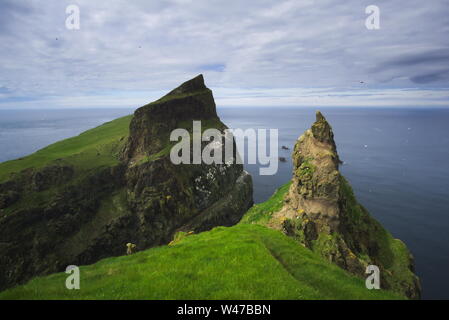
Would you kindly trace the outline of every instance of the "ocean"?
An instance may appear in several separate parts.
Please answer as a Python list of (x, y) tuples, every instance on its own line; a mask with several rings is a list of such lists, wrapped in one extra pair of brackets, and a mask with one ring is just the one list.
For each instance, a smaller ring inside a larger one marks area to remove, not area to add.
[[(449, 277), (446, 273), (449, 267), (449, 109), (415, 108), (319, 108), (332, 126), (340, 158), (344, 161), (341, 170), (351, 184), (360, 203), (396, 237), (404, 241), (415, 256), (417, 273), (423, 284), (423, 299), (449, 299)], [(88, 129), (121, 116), (133, 113), (131, 109), (69, 109), (65, 110), (0, 110), (0, 162), (22, 157), (56, 141), (76, 135)], [(296, 140), (315, 120), (315, 109), (298, 107), (257, 108), (219, 107), (218, 113), (224, 123), (231, 128), (254, 128), (279, 129), (279, 147), (286, 145), (291, 150), (279, 150), (279, 156), (289, 158)], [(258, 165), (244, 165), (253, 177), (255, 202), (264, 201), (281, 185), (289, 181), (292, 173), (291, 161), (280, 162), (277, 174), (270, 176), (260, 176)]]

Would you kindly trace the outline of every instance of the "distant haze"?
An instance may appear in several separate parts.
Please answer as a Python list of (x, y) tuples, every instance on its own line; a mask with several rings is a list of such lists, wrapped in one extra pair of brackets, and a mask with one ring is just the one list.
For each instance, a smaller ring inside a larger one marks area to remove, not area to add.
[[(0, 5), (0, 109), (32, 108), (137, 107), (157, 98), (182, 82), (203, 72), (207, 84), (214, 92), (217, 104), (223, 106), (449, 106), (449, 4), (448, 0), (418, 1), (386, 1), (378, 0), (316, 1), (218, 0), (196, 1), (182, 0), (162, 1), (132, 0), (99, 1), (77, 0), (70, 1), (50, 0), (45, 1), (1, 0)], [(380, 10), (380, 30), (367, 30), (365, 7), (376, 4)], [(80, 30), (66, 29), (66, 7), (73, 4), (80, 8)]]

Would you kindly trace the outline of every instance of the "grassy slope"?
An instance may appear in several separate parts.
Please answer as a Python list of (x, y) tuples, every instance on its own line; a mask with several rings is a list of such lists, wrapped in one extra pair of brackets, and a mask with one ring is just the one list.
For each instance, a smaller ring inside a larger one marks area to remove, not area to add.
[(116, 153), (118, 149), (119, 144), (125, 142), (128, 135), (129, 124), (133, 115), (129, 115), (106, 123), (100, 126), (84, 132), (78, 136), (63, 140), (48, 146), (26, 157), (1, 163), (0, 164), (0, 183), (8, 179), (11, 173), (17, 172), (29, 168), (40, 168), (54, 161), (63, 161), (68, 164), (74, 165), (77, 170), (87, 170), (96, 167), (113, 165), (117, 163)]
[(309, 250), (300, 246), (293, 240), (276, 231), (259, 225), (243, 224), (229, 228), (221, 227), (196, 235), (189, 236), (173, 246), (164, 246), (147, 250), (133, 255), (105, 259), (93, 265), (81, 267), (81, 290), (66, 290), (65, 285), (66, 273), (60, 273), (32, 280), (27, 284), (0, 293), (0, 299), (394, 299), (399, 297), (389, 292), (367, 290), (362, 280), (352, 276), (336, 266), (325, 261)]
[[(40, 168), (50, 164), (56, 162), (72, 165), (80, 172), (103, 166), (111, 166), (118, 163), (117, 154), (121, 145), (125, 143), (129, 133), (129, 126), (133, 115), (123, 117), (119, 118), (84, 132), (77, 136), (60, 141), (46, 147), (26, 157), (0, 163), (0, 183), (7, 181), (12, 173), (16, 173), (29, 168)], [(167, 95), (147, 105), (151, 105), (164, 102), (169, 100), (185, 98), (186, 97), (209, 92), (209, 88), (195, 92), (186, 94), (175, 94)], [(202, 121), (202, 131), (211, 128), (224, 128), (221, 122), (214, 120)], [(168, 153), (170, 149), (166, 148), (145, 161), (153, 160)], [(178, 125), (191, 131), (192, 122), (183, 122)]]
[(349, 209), (348, 213), (354, 224), (353, 228), (361, 232), (371, 233), (373, 238), (380, 246), (378, 257), (387, 271), (383, 276), (387, 278), (395, 279), (394, 283), (391, 290), (401, 291), (401, 282), (404, 286), (407, 282), (411, 287), (415, 276), (409, 268), (409, 264), (410, 254), (405, 244), (400, 240), (395, 238), (376, 220), (372, 218), (369, 214), (357, 201), (352, 188), (346, 179), (342, 177), (342, 185), (343, 191), (347, 200)]
[(270, 199), (262, 203), (255, 205), (251, 208), (247, 212), (240, 222), (241, 224), (245, 223), (254, 224), (259, 224), (264, 225), (269, 222), (273, 214), (281, 209), (283, 205), (283, 200), (285, 195), (288, 191), (291, 183), (290, 182), (277, 189), (277, 191), (272, 195)]
[(28, 284), (11, 289), (0, 294), (0, 299), (395, 299), (400, 297), (390, 292), (382, 291), (370, 291), (365, 288), (364, 281), (349, 274), (338, 267), (326, 261), (311, 251), (299, 245), (292, 239), (279, 232), (250, 222), (259, 221), (278, 209), (283, 196), (288, 189), (288, 184), (279, 189), (267, 202), (257, 205), (250, 209), (240, 224), (229, 228), (219, 227), (208, 232), (180, 238), (173, 246), (164, 246), (147, 250), (133, 255), (105, 259), (93, 265), (81, 267), (81, 290), (74, 291), (67, 290), (64, 285), (67, 274), (60, 273), (32, 280)]
[[(393, 238), (391, 234), (378, 222), (370, 217), (369, 213), (360, 206), (357, 202), (350, 184), (342, 177), (342, 185), (343, 191), (348, 202), (348, 213), (355, 229), (359, 232), (371, 233), (374, 240), (380, 245), (379, 258), (387, 271), (382, 277), (389, 278), (394, 278), (396, 281), (389, 281), (393, 284), (391, 290), (398, 292), (404, 292), (400, 284), (410, 283), (411, 284), (415, 276), (408, 267), (409, 263), (409, 252), (406, 246), (401, 240)], [(266, 225), (272, 217), (272, 213), (279, 211), (283, 205), (283, 198), (288, 191), (290, 186), (290, 182), (277, 189), (279, 190), (266, 202), (253, 206), (246, 214), (243, 218), (240, 223), (248, 223)], [(314, 251), (321, 252), (326, 250), (326, 240), (333, 236), (326, 235), (314, 242)]]

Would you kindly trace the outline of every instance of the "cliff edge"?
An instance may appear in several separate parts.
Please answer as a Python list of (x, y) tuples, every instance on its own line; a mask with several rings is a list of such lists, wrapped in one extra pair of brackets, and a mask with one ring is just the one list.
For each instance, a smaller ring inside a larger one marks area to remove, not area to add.
[(366, 209), (358, 203), (348, 182), (341, 174), (339, 170), (340, 162), (331, 126), (320, 112), (316, 112), (316, 122), (296, 142), (292, 156), (293, 164), (293, 175), (289, 189), (284, 199), (284, 203), (281, 209), (272, 215), (268, 225), (283, 232), (292, 237), (305, 246), (346, 270), (362, 277), (366, 277), (365, 270), (368, 265), (375, 265), (379, 267), (381, 279), (381, 287), (403, 294), (410, 298), (420, 298), (420, 282), (414, 273), (413, 258), (403, 242), (394, 238), (375, 220), (371, 217)]
[(91, 264), (103, 258), (125, 254), (127, 242), (136, 244), (138, 250), (169, 243), (177, 231), (204, 231), (216, 226), (230, 226), (237, 222), (252, 204), (252, 177), (243, 170), (243, 166), (233, 161), (222, 164), (173, 164), (170, 158), (170, 151), (174, 143), (169, 140), (172, 129), (181, 128), (192, 133), (192, 121), (201, 121), (202, 129), (215, 128), (222, 132), (226, 127), (218, 118), (212, 92), (205, 86), (203, 76), (200, 75), (176, 88), (160, 99), (136, 110), (134, 115), (114, 120), (69, 139), (51, 145), (29, 156), (0, 164), (0, 283), (0, 290), (23, 283), (36, 276), (64, 271), (67, 266)]

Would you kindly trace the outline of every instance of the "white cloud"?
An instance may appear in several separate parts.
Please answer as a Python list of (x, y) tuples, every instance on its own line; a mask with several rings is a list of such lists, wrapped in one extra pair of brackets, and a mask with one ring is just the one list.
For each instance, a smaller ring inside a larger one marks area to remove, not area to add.
[[(0, 4), (0, 56), (2, 63), (0, 82), (7, 93), (0, 91), (0, 107), (14, 108), (45, 104), (52, 107), (85, 106), (112, 106), (135, 103), (144, 104), (157, 97), (156, 93), (164, 92), (199, 73), (204, 73), (208, 86), (216, 90), (219, 104), (226, 105), (299, 105), (319, 103), (323, 105), (446, 105), (449, 85), (449, 22), (446, 16), (448, 6), (446, 1), (436, 0), (430, 4), (415, 0), (408, 1), (406, 5), (393, 1), (377, 3), (381, 11), (381, 30), (369, 31), (364, 26), (365, 8), (371, 1), (347, 0), (344, 5), (335, 1), (270, 1), (266, 0), (240, 1), (127, 1), (123, 0), (95, 2), (86, 0), (70, 1), (49, 0), (44, 3), (6, 0)], [(65, 7), (71, 3), (79, 4), (81, 12), (81, 31), (70, 31), (65, 28)], [(308, 95), (306, 89), (325, 91), (319, 95)], [(367, 95), (359, 95), (363, 91), (368, 91)], [(253, 97), (254, 92), (263, 93)]]

